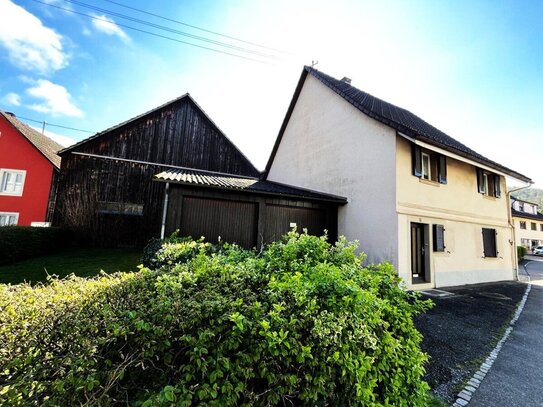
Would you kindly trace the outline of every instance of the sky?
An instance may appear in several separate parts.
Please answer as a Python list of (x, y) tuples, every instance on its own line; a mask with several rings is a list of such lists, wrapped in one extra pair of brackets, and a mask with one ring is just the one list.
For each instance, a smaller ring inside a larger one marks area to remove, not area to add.
[(543, 1), (451, 1), (249, 0), (213, 1), (69, 0), (0, 0), (0, 109), (11, 112), (41, 131), (44, 120), (46, 133), (66, 146), (156, 107), (188, 92), (237, 147), (261, 170), (265, 166), (304, 65), (311, 65), (338, 79), (351, 77), (353, 86), (406, 109), (485, 156), (533, 179), (536, 187), (543, 188), (543, 23)]

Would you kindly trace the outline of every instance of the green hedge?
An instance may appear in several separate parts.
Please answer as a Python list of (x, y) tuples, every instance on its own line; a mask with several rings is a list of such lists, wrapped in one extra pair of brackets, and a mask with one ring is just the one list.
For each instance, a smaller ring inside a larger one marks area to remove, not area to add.
[(426, 355), (420, 350), (421, 336), (414, 326), (411, 317), (430, 306), (415, 294), (406, 292), (390, 263), (363, 267), (363, 256), (355, 254), (355, 245), (342, 240), (332, 246), (323, 238), (291, 233), (281, 242), (272, 244), (261, 254), (226, 245), (209, 252), (210, 245), (199, 243), (201, 249), (197, 254), (183, 246), (176, 262), (155, 271), (143, 268), (137, 273), (120, 273), (85, 279), (75, 277), (42, 285), (0, 286), (0, 405), (21, 406), (121, 405), (148, 406), (272, 406), (278, 405), (337, 406), (424, 406), (427, 402), (427, 384), (422, 380)]
[(517, 246), (517, 257), (519, 261), (522, 260), (527, 253), (527, 249), (523, 246)]
[(0, 227), (0, 264), (7, 264), (26, 259), (54, 252), (73, 245), (73, 235), (68, 230), (58, 228), (9, 226), (7, 227)]

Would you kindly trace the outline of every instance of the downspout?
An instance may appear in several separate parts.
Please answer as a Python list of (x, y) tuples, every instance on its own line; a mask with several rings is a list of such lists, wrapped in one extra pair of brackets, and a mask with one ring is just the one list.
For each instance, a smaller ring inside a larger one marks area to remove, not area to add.
[(518, 258), (516, 242), (515, 227), (513, 223), (512, 217), (511, 196), (512, 193), (531, 187), (535, 183), (530, 180), (528, 185), (508, 191), (506, 195), (507, 195), (508, 214), (508, 222), (511, 229), (513, 252), (513, 260), (514, 264), (513, 264), (516, 275), (516, 280), (519, 281), (519, 275)]
[(160, 238), (164, 240), (165, 234), (165, 230), (167, 214), (168, 205), (169, 189), (169, 182), (167, 182), (165, 187), (165, 191), (163, 209), (162, 218), (161, 229)]

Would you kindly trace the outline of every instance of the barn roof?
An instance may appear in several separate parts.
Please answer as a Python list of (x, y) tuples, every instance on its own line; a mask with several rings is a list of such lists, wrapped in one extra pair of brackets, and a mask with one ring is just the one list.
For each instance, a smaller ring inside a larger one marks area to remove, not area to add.
[(487, 158), (471, 149), (404, 108), (399, 107), (380, 99), (353, 86), (345, 80), (339, 80), (332, 77), (311, 67), (305, 66), (293, 98), (268, 162), (265, 173), (268, 173), (285, 129), (307, 75), (314, 77), (360, 111), (366, 115), (392, 128), (414, 140), (420, 140), (492, 168), (525, 182), (531, 182), (530, 178), (506, 167)]
[(60, 144), (35, 130), (26, 124), (20, 121), (11, 113), (0, 111), (0, 115), (6, 119), (10, 124), (34, 146), (54, 167), (60, 169), (61, 157), (56, 153), (63, 148)]
[(79, 147), (91, 141), (111, 133), (112, 132), (137, 121), (143, 118), (180, 101), (184, 99), (190, 101), (217, 130), (241, 155), (254, 170), (255, 173), (260, 173), (247, 157), (245, 155), (225, 134), (216, 124), (211, 118), (188, 92), (159, 106), (125, 121), (99, 132), (87, 138), (60, 151), (59, 154), (63, 154), (75, 150)]
[(288, 197), (330, 202), (341, 204), (347, 203), (347, 199), (343, 197), (302, 188), (295, 187), (275, 182), (249, 177), (206, 171), (183, 169), (169, 169), (155, 175), (154, 179), (158, 181), (221, 189)]

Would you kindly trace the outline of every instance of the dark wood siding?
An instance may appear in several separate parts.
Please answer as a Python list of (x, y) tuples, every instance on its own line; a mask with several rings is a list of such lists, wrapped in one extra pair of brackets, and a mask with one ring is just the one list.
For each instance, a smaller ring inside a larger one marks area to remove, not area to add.
[[(249, 176), (258, 176), (259, 172), (207, 117), (190, 98), (186, 97), (88, 141), (63, 154), (58, 184), (58, 191), (53, 223), (75, 229), (82, 235), (98, 243), (108, 245), (143, 245), (152, 237), (158, 237), (160, 230), (164, 184), (152, 180), (153, 176), (164, 169), (160, 164), (171, 165)], [(124, 213), (104, 213), (98, 209), (108, 205), (117, 207), (143, 205), (143, 212), (139, 215)], [(109, 160), (72, 154), (76, 152), (155, 163), (160, 165), (153, 165)]]
[(266, 226), (265, 241), (269, 242), (277, 240), (291, 229), (291, 223), (296, 225), (297, 231), (302, 233), (305, 228), (309, 234), (322, 236), (326, 228), (326, 215), (324, 209), (319, 209), (296, 207), (277, 205), (266, 205), (266, 213), (265, 222)]
[(187, 196), (183, 198), (181, 222), (181, 234), (191, 236), (196, 239), (203, 235), (207, 241), (217, 243), (220, 237), (221, 241), (236, 243), (243, 247), (254, 247), (256, 243), (257, 215), (257, 204), (250, 202), (244, 202), (229, 200), (210, 199)]
[[(216, 190), (171, 184), (170, 188), (165, 230), (167, 236), (179, 228), (181, 236), (191, 235), (193, 237), (205, 236), (207, 241), (211, 241), (220, 235), (222, 241), (235, 242), (246, 248), (257, 247), (276, 240), (289, 231), (291, 222), (295, 222), (300, 233), (305, 227), (310, 234), (322, 235), (325, 229), (328, 230), (329, 241), (337, 240), (337, 206), (308, 200), (286, 199), (252, 193)], [(212, 223), (220, 224), (220, 232), (216, 231), (219, 227)]]

